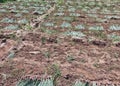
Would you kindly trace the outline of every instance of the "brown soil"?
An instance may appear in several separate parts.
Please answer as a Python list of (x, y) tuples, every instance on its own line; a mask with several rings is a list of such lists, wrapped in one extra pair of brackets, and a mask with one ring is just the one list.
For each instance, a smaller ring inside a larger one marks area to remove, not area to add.
[[(120, 48), (112, 45), (111, 46), (107, 46), (103, 44), (104, 46), (98, 46), (99, 42), (87, 45), (82, 44), (78, 42), (74, 42), (71, 40), (66, 40), (66, 38), (62, 38), (57, 36), (52, 36), (48, 37), (47, 34), (37, 33), (29, 33), (24, 37), (24, 41), (21, 42), (22, 48), (15, 53), (15, 57), (12, 59), (7, 58), (7, 56), (11, 47), (15, 46), (15, 41), (10, 39), (7, 39), (7, 41), (3, 47), (1, 47), (0, 52), (0, 56), (1, 60), (0, 64), (0, 74), (1, 78), (0, 83), (5, 85), (3, 86), (14, 86), (17, 82), (19, 80), (27, 75), (31, 77), (38, 76), (44, 78), (48, 75), (52, 75), (51, 74), (48, 69), (49, 69), (50, 65), (54, 64), (58, 64), (60, 67), (61, 72), (61, 76), (59, 80), (58, 79), (59, 84), (58, 86), (68, 86), (74, 82), (70, 81), (78, 79), (88, 81), (95, 81), (101, 83), (101, 82), (106, 84), (109, 83), (116, 83), (114, 84), (120, 83), (120, 66), (119, 68), (120, 62)], [(47, 37), (45, 38), (48, 39), (52, 38), (52, 41), (47, 39), (44, 45), (41, 41), (42, 36), (43, 37)], [(50, 53), (49, 58), (45, 57), (45, 52), (49, 52)], [(57, 38), (61, 41), (59, 43), (55, 42), (56, 38)], [(69, 60), (68, 56), (73, 56), (71, 57), (75, 59), (73, 60)], [(101, 41), (100, 44), (101, 45)]]
[[(43, 28), (38, 29), (35, 31), (27, 31), (29, 32), (23, 31), (24, 35), (16, 36), (15, 38), (13, 37), (9, 37), (9, 35), (12, 32), (16, 33), (16, 31), (4, 31), (0, 32), (0, 86), (15, 86), (18, 81), (23, 78), (23, 79), (27, 77), (34, 79), (36, 77), (41, 79), (42, 78), (47, 78), (53, 74), (53, 71), (51, 67), (54, 63), (55, 64), (59, 65), (61, 73), (61, 77), (57, 80), (57, 86), (70, 86), (78, 79), (84, 82), (91, 82), (95, 81), (99, 83), (106, 84), (115, 84), (118, 86), (120, 86), (120, 42), (116, 43), (112, 43), (112, 41), (108, 39), (104, 38), (103, 39), (99, 38), (97, 38), (98, 36), (97, 31), (96, 33), (88, 30), (88, 28), (85, 28), (85, 30), (79, 30), (84, 33), (88, 36), (88, 37), (78, 39), (61, 35), (61, 33), (66, 31), (69, 29), (67, 28), (61, 29), (63, 28), (59, 27), (63, 21), (62, 19), (58, 17), (59, 21), (55, 24), (59, 26), (57, 27), (45, 27), (45, 29), (51, 30), (55, 30), (56, 32), (57, 33), (49, 34), (45, 33), (42, 29)], [(119, 34), (120, 36), (120, 31), (112, 31), (108, 30), (110, 25), (113, 24), (120, 24), (120, 19), (113, 19), (103, 22), (99, 22), (92, 18), (86, 15), (86, 13), (81, 13), (81, 16), (75, 19), (75, 21), (71, 22), (72, 25), (83, 24), (87, 25), (87, 27), (95, 25), (102, 25), (105, 29), (102, 33), (102, 34), (108, 34), (112, 33)], [(50, 21), (54, 21), (54, 16), (45, 20), (45, 22)], [(0, 27), (3, 27), (7, 25), (9, 25), (5, 23), (0, 23)], [(12, 53), (10, 52), (14, 52), (13, 58), (11, 58), (7, 57)], [(104, 18), (105, 15), (99, 14), (99, 18)], [(89, 41), (89, 37), (96, 37), (94, 38), (96, 39)], [(0, 18), (0, 20), (1, 20), (4, 15), (3, 14)], [(66, 17), (68, 13), (66, 12)]]

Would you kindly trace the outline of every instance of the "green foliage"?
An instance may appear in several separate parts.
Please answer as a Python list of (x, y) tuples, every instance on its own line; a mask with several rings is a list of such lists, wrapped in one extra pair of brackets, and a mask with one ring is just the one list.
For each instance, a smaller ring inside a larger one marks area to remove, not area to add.
[(62, 5), (64, 2), (64, 0), (56, 0), (57, 5)]
[(7, 10), (5, 9), (0, 9), (0, 13), (7, 12)]
[(10, 25), (6, 27), (5, 28), (5, 29), (10, 30), (18, 30), (19, 28), (19, 26), (17, 25)]
[(79, 17), (81, 15), (78, 13), (70, 13), (70, 16)]
[(43, 80), (45, 79), (41, 80), (36, 80), (38, 79), (34, 80), (30, 79), (25, 80), (21, 80), (16, 86), (54, 86), (53, 83), (53, 79), (51, 79), (53, 78), (49, 79)]
[[(45, 79), (39, 80), (35, 79), (35, 80), (30, 79), (24, 80), (20, 80), (16, 86), (57, 86), (54, 84), (54, 80), (51, 78), (49, 79)], [(96, 82), (91, 83), (91, 84), (88, 82), (82, 82), (78, 80), (71, 86), (98, 86)]]
[(107, 37), (107, 36), (103, 31), (97, 30), (90, 30), (90, 33), (94, 34), (94, 36), (100, 39), (106, 39)]
[(120, 36), (115, 34), (110, 34), (106, 37), (108, 37), (108, 39), (110, 39), (114, 42), (119, 42), (120, 40)]
[(0, 22), (7, 23), (15, 23), (16, 21), (15, 20), (11, 18), (12, 19), (8, 18), (3, 18)]
[(15, 0), (0, 0), (0, 3), (3, 3), (9, 1), (17, 1)]
[(85, 29), (85, 27), (84, 26), (79, 24), (80, 25), (76, 25), (75, 28), (76, 29)]
[(73, 21), (74, 20), (73, 17), (63, 17), (63, 20), (68, 21)]
[(63, 16), (65, 14), (61, 12), (60, 13), (56, 13), (53, 15), (58, 16)]
[(63, 28), (71, 28), (72, 27), (70, 23), (66, 22), (63, 22), (61, 26)]
[(56, 82), (61, 75), (61, 73), (58, 65), (54, 64), (51, 66), (51, 68), (53, 71), (53, 78), (46, 79), (36, 80), (38, 79), (31, 80), (33, 79), (21, 80), (20, 80), (16, 86), (56, 86)]
[(15, 54), (14, 50), (13, 52), (12, 50), (9, 55), (8, 54), (7, 58), (14, 58)]
[(56, 83), (58, 79), (61, 75), (61, 72), (59, 66), (57, 64), (53, 64), (52, 66), (53, 70), (53, 80), (54, 86), (58, 86), (56, 84), (58, 83)]
[(21, 19), (23, 20), (19, 20), (18, 23), (21, 24), (27, 24), (28, 22), (28, 20), (26, 19)]
[(105, 29), (101, 26), (92, 26), (94, 27), (90, 27), (89, 30), (97, 30), (100, 31), (98, 30), (103, 30)]
[(82, 82), (78, 80), (77, 80), (73, 86), (98, 86), (96, 82), (88, 83), (90, 82)]
[(93, 65), (94, 67), (99, 68), (99, 64), (98, 63), (94, 63)]
[(74, 61), (75, 59), (73, 56), (69, 55), (67, 57), (67, 61), (70, 62)]
[(72, 86), (89, 86), (89, 83), (88, 82), (84, 83), (80, 81), (76, 81), (74, 85)]
[(24, 29), (25, 28), (27, 30), (32, 30), (32, 27), (29, 23), (27, 24), (22, 28)]
[(18, 13), (14, 16), (17, 17), (21, 17), (23, 15), (19, 13)]
[(47, 51), (43, 53), (45, 57), (46, 58), (50, 58), (50, 53), (51, 52)]
[(75, 12), (77, 10), (73, 7), (72, 7), (67, 10), (70, 12)]
[(42, 44), (45, 44), (47, 40), (46, 37), (42, 37), (41, 40)]
[(116, 30), (120, 30), (120, 25), (112, 25), (111, 27), (110, 25), (110, 30), (114, 30), (112, 31)]
[(55, 26), (53, 25), (55, 24), (51, 22), (47, 22), (43, 24), (46, 26), (49, 27)]
[(68, 31), (64, 33), (65, 35), (70, 36), (76, 38), (81, 38), (86, 36), (84, 33), (75, 31)]

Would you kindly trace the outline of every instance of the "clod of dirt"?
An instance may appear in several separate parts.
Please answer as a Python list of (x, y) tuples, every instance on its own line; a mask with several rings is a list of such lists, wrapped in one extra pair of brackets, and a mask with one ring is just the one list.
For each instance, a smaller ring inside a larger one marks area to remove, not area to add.
[(108, 23), (108, 21), (104, 21), (104, 23)]
[(0, 39), (5, 38), (9, 39), (11, 38), (7, 35), (0, 34)]
[(118, 43), (115, 44), (116, 47), (120, 47), (120, 42)]
[(80, 18), (87, 18), (84, 16), (80, 16)]
[(68, 80), (69, 79), (73, 76), (69, 74), (65, 75), (64, 78)]
[(1, 44), (4, 43), (6, 43), (7, 40), (6, 39), (2, 39)]
[(119, 20), (119, 18), (112, 17), (109, 19), (114, 20)]
[(30, 25), (32, 28), (36, 28), (39, 27), (40, 22), (38, 21), (36, 20), (38, 19), (31, 19), (30, 24)]
[(88, 43), (87, 39), (83, 38), (72, 38), (72, 41), (78, 43), (85, 44), (83, 45), (88, 45)]
[(57, 42), (57, 37), (51, 37), (47, 39), (47, 41), (53, 43), (57, 43), (58, 41)]
[(94, 45), (96, 45), (100, 47), (104, 47), (108, 44), (104, 41), (98, 40), (93, 40), (92, 43)]

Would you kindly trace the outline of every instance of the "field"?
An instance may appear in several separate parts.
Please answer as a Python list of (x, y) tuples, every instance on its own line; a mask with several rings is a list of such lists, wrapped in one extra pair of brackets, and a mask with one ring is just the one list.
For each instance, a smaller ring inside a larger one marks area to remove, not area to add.
[[(39, 0), (41, 1), (35, 0), (17, 0), (19, 1), (8, 2), (0, 4), (0, 86), (21, 86), (17, 85), (21, 80), (25, 80), (29, 79), (36, 80), (34, 79), (41, 80), (45, 80), (50, 78), (54, 78), (55, 86), (71, 86), (77, 81), (86, 84), (82, 85), (74, 85), (75, 86), (92, 86), (92, 84), (95, 83), (93, 86), (120, 86), (120, 0), (87, 0)], [(20, 85), (23, 86), (34, 86), (32, 85)]]

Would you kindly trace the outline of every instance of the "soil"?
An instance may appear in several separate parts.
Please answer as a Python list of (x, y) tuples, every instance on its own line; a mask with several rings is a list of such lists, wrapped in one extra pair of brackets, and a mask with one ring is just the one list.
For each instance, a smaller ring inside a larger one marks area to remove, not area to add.
[[(59, 67), (61, 72), (61, 75), (57, 81), (57, 86), (70, 86), (76, 81), (74, 80), (79, 80), (85, 82), (89, 82), (91, 83), (95, 81), (99, 84), (115, 84), (116, 86), (120, 86), (120, 42), (114, 43), (113, 44), (111, 40), (103, 38), (102, 40), (97, 37), (96, 37), (95, 33), (91, 33), (88, 29), (86, 30), (77, 30), (87, 34), (88, 37), (82, 38), (80, 39), (67, 36), (61, 35), (61, 33), (67, 31), (66, 28), (62, 29), (61, 27), (46, 27), (46, 29), (53, 30), (57, 32), (52, 34), (48, 34), (40, 29), (38, 29), (35, 31), (24, 31), (24, 35), (12, 37), (11, 38), (10, 36), (5, 34), (10, 34), (15, 31), (8, 31), (2, 30), (2, 33), (0, 33), (0, 82), (0, 86), (15, 86), (18, 82), (19, 80), (24, 79), (27, 77), (34, 79), (35, 78), (47, 78), (53, 74), (52, 65), (56, 63)], [(82, 24), (87, 24), (88, 26), (95, 25), (103, 25), (105, 29), (103, 32), (105, 34), (115, 33), (116, 34), (120, 34), (119, 31), (109, 31), (108, 28), (111, 24), (120, 24), (120, 19), (113, 19), (112, 17), (111, 21), (103, 22), (98, 22), (98, 23), (92, 18), (83, 13), (81, 17), (77, 18), (76, 21), (72, 22), (73, 26), (79, 23), (80, 22), (82, 22)], [(50, 17), (44, 21), (46, 22), (55, 20), (51, 17)], [(89, 40), (90, 35), (91, 36), (96, 38), (95, 39), (90, 41)], [(12, 51), (14, 54), (12, 58), (9, 57)], [(99, 15), (102, 19), (104, 15), (104, 14), (96, 14)], [(64, 21), (60, 20), (57, 24), (58, 26), (62, 22)], [(5, 26), (4, 23), (0, 23), (0, 26)], [(0, 19), (2, 19), (2, 16), (0, 16)], [(17, 32), (16, 30), (15, 33)]]
[[(15, 46), (15, 41), (10, 39), (7, 39), (7, 41), (3, 47), (1, 47), (0, 52), (0, 56), (1, 60), (0, 64), (1, 64), (0, 68), (1, 80), (1, 84), (5, 82), (5, 86), (12, 86), (19, 80), (23, 77), (29, 75), (30, 77), (34, 76), (38, 76), (44, 78), (45, 74), (46, 71), (49, 76), (51, 74), (47, 68), (51, 66), (50, 65), (54, 64), (58, 64), (60, 67), (61, 72), (61, 76), (59, 80), (58, 79), (59, 84), (60, 82), (62, 83), (57, 86), (63, 86), (62, 82), (64, 82), (64, 86), (68, 86), (74, 83), (70, 81), (78, 79), (86, 81), (94, 81), (105, 84), (112, 83), (116, 84), (120, 83), (120, 66), (119, 68), (120, 62), (120, 48), (116, 46), (110, 45), (112, 46), (107, 46), (104, 44), (100, 42), (93, 43), (88, 45), (82, 44), (78, 42), (73, 43), (72, 41), (67, 40), (63, 38), (57, 37), (58, 38), (62, 40), (61, 41), (57, 43), (53, 41), (57, 39), (55, 37), (50, 36), (55, 39), (52, 41), (48, 40), (47, 40), (43, 45), (41, 41), (42, 33), (29, 33), (24, 37), (24, 41), (21, 42), (22, 48), (16, 52), (14, 58), (11, 59), (7, 58), (6, 54), (8, 54), (11, 47)], [(47, 58), (44, 54), (45, 52), (49, 52), (50, 54), (49, 58)], [(72, 56), (75, 59), (70, 61), (68, 59), (68, 55)], [(5, 81), (4, 77), (6, 77)], [(3, 75), (5, 74), (6, 76)]]

